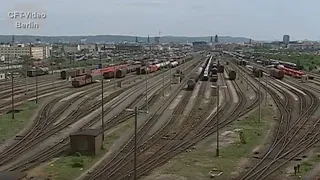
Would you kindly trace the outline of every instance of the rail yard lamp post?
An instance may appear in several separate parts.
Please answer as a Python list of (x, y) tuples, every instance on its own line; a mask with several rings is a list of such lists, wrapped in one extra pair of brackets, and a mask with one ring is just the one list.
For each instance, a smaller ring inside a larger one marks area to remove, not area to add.
[(268, 84), (268, 78), (267, 73), (265, 77), (266, 77), (266, 85), (265, 94), (266, 92), (265, 97), (265, 106), (267, 106), (267, 102), (268, 90), (267, 92)]
[(38, 102), (38, 66), (36, 66), (36, 70), (35, 74), (36, 78), (36, 100), (35, 98), (36, 105)]
[(171, 82), (172, 78), (172, 71), (171, 62), (169, 66), (170, 68), (170, 91), (172, 88), (172, 80)]
[(52, 51), (52, 50), (51, 48), (50, 55), (50, 60), (51, 72), (51, 76), (52, 80), (51, 78), (52, 82), (52, 87), (54, 83), (54, 82), (53, 78), (54, 80), (54, 75), (53, 64)]
[(165, 72), (164, 68), (162, 68), (162, 76), (163, 90), (163, 98), (165, 95), (165, 74), (164, 76)]
[(25, 95), (27, 95), (28, 89), (28, 85), (27, 81), (28, 75), (27, 76), (28, 72), (28, 58), (24, 57), (25, 65), (25, 85), (26, 87), (25, 91)]
[(130, 112), (134, 112), (135, 116), (134, 134), (134, 180), (137, 180), (137, 137), (138, 115), (140, 113), (148, 113), (147, 111), (143, 110), (139, 110), (138, 107), (135, 107), (135, 109), (127, 109), (124, 111)]
[(15, 117), (14, 112), (14, 82), (13, 77), (14, 79), (13, 74), (13, 63), (11, 58), (11, 87), (12, 85), (11, 89), (12, 103), (12, 119), (16, 118)]
[[(148, 113), (148, 71), (150, 70), (149, 65), (149, 59), (147, 60), (146, 75), (146, 113)], [(151, 56), (150, 57), (151, 59)]]
[(218, 84), (216, 85), (218, 86), (211, 86), (212, 88), (216, 88), (217, 90), (217, 95), (216, 116), (217, 121), (216, 124), (216, 133), (217, 131), (216, 137), (217, 135), (216, 140), (216, 156), (219, 157), (219, 112), (220, 96), (220, 92), (219, 94), (220, 88), (227, 88), (227, 86), (222, 86)]
[[(104, 86), (103, 81), (103, 77), (101, 74), (101, 110), (102, 108), (101, 113), (101, 123), (102, 137), (102, 141), (104, 141)], [(103, 144), (102, 142), (101, 149), (103, 149)]]
[(259, 73), (258, 75), (259, 81), (258, 85), (259, 83), (259, 89), (258, 87), (259, 91), (259, 97), (258, 95), (259, 103), (259, 124), (261, 121), (261, 74)]

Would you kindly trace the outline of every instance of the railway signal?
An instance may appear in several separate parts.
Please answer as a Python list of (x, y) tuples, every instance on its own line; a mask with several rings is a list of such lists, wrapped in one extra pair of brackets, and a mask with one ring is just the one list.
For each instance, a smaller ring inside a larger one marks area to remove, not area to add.
[(213, 86), (213, 85), (210, 87), (218, 89), (217, 90), (217, 95), (216, 116), (217, 121), (216, 124), (216, 130), (217, 134), (215, 135), (217, 135), (216, 142), (216, 156), (219, 157), (219, 107), (220, 101), (219, 103), (220, 96), (220, 92), (219, 94), (220, 88), (227, 88), (227, 86), (222, 86), (217, 83), (217, 86)]
[(139, 110), (138, 107), (135, 107), (135, 109), (127, 109), (124, 111), (133, 112), (135, 113), (135, 119), (134, 136), (134, 180), (137, 180), (137, 129), (138, 123), (137, 125), (138, 119), (138, 114), (141, 113), (148, 113), (148, 111), (143, 110)]

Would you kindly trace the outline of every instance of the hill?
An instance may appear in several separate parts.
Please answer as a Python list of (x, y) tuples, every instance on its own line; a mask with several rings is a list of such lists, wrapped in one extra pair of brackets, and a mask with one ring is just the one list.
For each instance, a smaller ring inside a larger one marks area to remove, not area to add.
[[(50, 43), (56, 43), (69, 42), (67, 43), (76, 42), (80, 42), (82, 38), (83, 39), (87, 39), (86, 41), (87, 43), (110, 42), (120, 43), (121, 42), (135, 42), (136, 38), (135, 36), (110, 35), (83, 36), (42, 36), (20, 35), (15, 35), (15, 41), (23, 43), (30, 43), (34, 42), (38, 39), (39, 39), (43, 42)], [(198, 37), (175, 36), (162, 36), (161, 38), (161, 42), (168, 43), (173, 42), (177, 43), (178, 42), (188, 42), (201, 41), (205, 41), (209, 42), (210, 40), (210, 36)], [(223, 36), (219, 37), (219, 42), (224, 43), (230, 42), (231, 43), (236, 43), (249, 42), (249, 38), (240, 37)], [(4, 43), (11, 42), (13, 36), (9, 35), (0, 35), (0, 42)], [(147, 37), (138, 37), (138, 41), (141, 42), (147, 42)], [(154, 42), (154, 37), (150, 37), (150, 42)]]

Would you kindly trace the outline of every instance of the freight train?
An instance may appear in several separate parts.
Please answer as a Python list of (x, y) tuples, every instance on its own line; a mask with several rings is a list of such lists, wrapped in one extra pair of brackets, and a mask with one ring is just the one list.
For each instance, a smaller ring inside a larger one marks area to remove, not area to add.
[(207, 62), (209, 59), (205, 61), (200, 65), (200, 66), (196, 72), (192, 74), (190, 78), (188, 79), (187, 84), (187, 90), (193, 90), (196, 84), (200, 78), (200, 77), (204, 70), (207, 64)]
[(209, 76), (210, 69), (212, 58), (212, 56), (210, 56), (208, 60), (208, 62), (206, 66), (205, 67), (203, 75), (203, 79), (201, 80), (206, 81), (208, 80), (210, 75)]
[[(138, 74), (142, 73), (140, 74), (152, 73), (158, 71), (160, 68), (165, 67), (176, 66), (185, 62), (185, 60), (181, 59), (177, 60), (179, 61), (174, 61), (170, 63), (170, 61), (163, 62), (155, 65), (144, 66), (138, 65), (130, 65), (126, 64), (120, 65), (111, 66), (106, 68), (93, 70), (88, 70), (84, 68), (80, 68), (79, 71), (75, 71), (74, 77), (72, 81), (73, 88), (74, 87), (79, 87), (84, 86), (90, 84), (94, 82), (102, 76), (106, 79), (113, 78), (121, 78), (125, 77), (128, 73), (132, 72), (136, 72)], [(189, 57), (188, 60), (190, 59)]]

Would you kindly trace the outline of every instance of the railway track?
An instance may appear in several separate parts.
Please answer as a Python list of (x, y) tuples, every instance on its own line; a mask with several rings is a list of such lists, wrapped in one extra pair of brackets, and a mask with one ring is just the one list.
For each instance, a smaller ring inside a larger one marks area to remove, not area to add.
[[(79, 112), (72, 115), (74, 116), (70, 116), (70, 118), (74, 120), (79, 118), (80, 115), (81, 117), (81, 111), (73, 111), (75, 112)], [(41, 156), (37, 156), (33, 158), (40, 159), (41, 161), (41, 158), (48, 159), (48, 157), (45, 153), (44, 151), (44, 153), (46, 157)], [(46, 134), (47, 135), (43, 134), (41, 136), (42, 138), (40, 139), (46, 139), (44, 138), (51, 135)], [(48, 129), (47, 131), (51, 134), (54, 132), (53, 129)], [(122, 99), (125, 99), (130, 96), (133, 92), (132, 93), (126, 94), (126, 96)], [(104, 113), (108, 113), (111, 109), (106, 109)], [(61, 125), (61, 129), (59, 128), (60, 131), (63, 127), (67, 126), (65, 124), (63, 125)], [(94, 106), (99, 106), (100, 108), (101, 104), (101, 103)], [(120, 102), (119, 100), (118, 102), (114, 102), (117, 104), (121, 103)], [(99, 115), (98, 115), (92, 119), (96, 119)], [(135, 90), (138, 91), (138, 89), (142, 89), (140, 88), (142, 87), (138, 88)], [(58, 126), (54, 127), (56, 128), (60, 126), (59, 124)], [(13, 167), (16, 168), (20, 168), (18, 167)], [(72, 121), (68, 121), (69, 123)], [(89, 124), (85, 125), (85, 126), (89, 126), (87, 125)], [(156, 84), (159, 85), (159, 83)], [(113, 106), (116, 107), (116, 106), (117, 105)], [(66, 123), (65, 121), (64, 123)], [(56, 131), (58, 131), (57, 129)], [(64, 140), (63, 142), (65, 142)], [(64, 147), (63, 145), (62, 147)], [(49, 151), (50, 153), (50, 150)]]
[[(120, 162), (124, 162), (124, 160), (128, 158), (132, 158), (130, 155), (132, 154), (133, 148), (133, 138), (131, 138), (121, 149), (108, 163), (100, 165), (97, 169), (95, 173), (91, 173), (90, 177), (93, 177), (89, 179), (93, 179), (96, 177), (100, 177), (102, 174), (105, 178), (104, 172), (111, 168), (112, 170), (114, 166), (115, 166)], [(138, 139), (138, 143), (139, 143), (144, 139), (144, 135), (147, 133), (161, 115), (178, 94), (180, 91), (185, 85), (189, 76), (191, 75), (188, 75), (177, 90), (170, 95), (170, 96), (158, 110), (150, 116), (146, 122), (141, 126), (137, 134)]]
[[(139, 156), (138, 160), (142, 165), (138, 169), (138, 177), (145, 174), (154, 168), (165, 162), (170, 158), (190, 146), (189, 139), (193, 139), (196, 137), (202, 137), (196, 141), (198, 141), (204, 138), (207, 134), (203, 133), (203, 130), (211, 123), (205, 123), (202, 129), (201, 129), (196, 133), (192, 132), (197, 129), (197, 125), (202, 122), (200, 120), (209, 115), (207, 109), (198, 113), (194, 112), (198, 109), (200, 101), (200, 95), (197, 99), (194, 107), (191, 112), (189, 117), (180, 128), (175, 126), (177, 121), (177, 117), (181, 114), (181, 107), (184, 107), (188, 98), (181, 98), (183, 99), (175, 110), (172, 118), (157, 134), (138, 147)], [(131, 179), (133, 172), (131, 168), (130, 163), (132, 159), (132, 144), (130, 145), (131, 149), (125, 148), (125, 152), (122, 154), (124, 158), (117, 161), (117, 163), (109, 163), (108, 169), (104, 166), (103, 171), (90, 177), (89, 179), (97, 179), (101, 178), (106, 179)], [(236, 107), (234, 111), (235, 112), (243, 108), (246, 102), (242, 101), (239, 106)], [(201, 86), (201, 91), (203, 90), (203, 86)], [(139, 141), (144, 141), (140, 140), (143, 138), (139, 138)], [(212, 125), (211, 128), (207, 130), (212, 130)], [(168, 137), (169, 139), (165, 138), (163, 137)], [(124, 163), (121, 166), (121, 162)], [(227, 104), (229, 105), (223, 107), (226, 107), (231, 104)], [(211, 101), (212, 106), (213, 101)]]
[[(300, 106), (298, 119), (297, 117), (295, 121), (290, 121), (291, 117), (290, 116), (293, 110), (292, 108), (287, 108), (294, 102), (290, 102), (291, 97), (290, 99), (289, 95), (277, 86), (270, 84), (271, 87), (281, 92), (285, 96), (285, 100), (283, 100), (269, 89), (268, 90), (272, 96), (278, 107), (280, 111), (280, 124), (277, 130), (276, 135), (272, 144), (267, 151), (256, 165), (250, 170), (243, 175), (240, 179), (264, 179), (268, 177), (273, 172), (279, 168), (279, 164), (281, 164), (279, 157), (288, 152), (294, 151), (293, 147), (297, 147), (297, 143), (301, 137), (304, 137), (308, 130), (305, 130), (305, 133), (300, 131), (306, 124), (310, 117), (313, 113), (318, 107), (317, 103), (315, 103), (315, 97), (310, 91), (304, 90), (310, 99), (308, 104), (305, 97), (299, 93), (297, 93), (300, 99)], [(312, 127), (314, 126), (308, 125), (307, 127)], [(297, 90), (291, 89), (292, 92)], [(299, 148), (294, 150), (299, 151)], [(292, 139), (299, 139), (295, 141)], [(287, 162), (290, 160), (284, 160)], [(290, 89), (289, 87), (286, 88)]]

